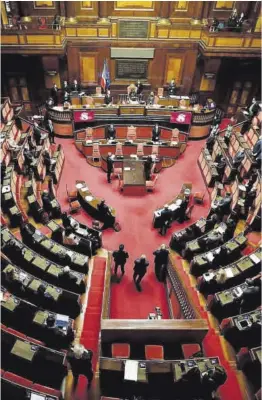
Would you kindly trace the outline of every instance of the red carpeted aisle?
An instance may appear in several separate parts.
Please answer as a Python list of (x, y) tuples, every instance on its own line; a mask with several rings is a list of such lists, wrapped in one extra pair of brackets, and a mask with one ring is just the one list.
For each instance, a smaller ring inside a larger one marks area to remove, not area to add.
[[(201, 217), (207, 215), (209, 207), (209, 197), (197, 163), (197, 160), (205, 141), (190, 142), (184, 154), (180, 157), (175, 166), (162, 170), (155, 191), (142, 197), (124, 196), (118, 190), (118, 182), (114, 179), (112, 184), (107, 184), (106, 176), (101, 169), (92, 167), (86, 163), (85, 159), (75, 147), (72, 139), (64, 140), (56, 138), (56, 142), (62, 144), (65, 152), (65, 163), (58, 193), (58, 199), (63, 209), (68, 209), (66, 198), (66, 184), (70, 190), (74, 188), (76, 179), (85, 180), (93, 193), (98, 197), (105, 198), (107, 203), (117, 209), (117, 219), (123, 229), (118, 233), (108, 230), (103, 233), (103, 247), (111, 251), (118, 248), (119, 244), (124, 243), (130, 257), (126, 266), (126, 272), (120, 284), (112, 284), (111, 297), (111, 318), (121, 319), (142, 318), (147, 318), (149, 312), (153, 311), (155, 306), (161, 306), (164, 318), (168, 318), (168, 312), (163, 284), (158, 283), (154, 275), (152, 252), (162, 243), (168, 244), (172, 233), (195, 221)], [(175, 222), (165, 238), (161, 237), (157, 231), (152, 228), (153, 211), (170, 200), (178, 193), (185, 182), (193, 182), (193, 192), (198, 191), (206, 192), (204, 205), (199, 205), (194, 208), (190, 222), (181, 225)], [(100, 314), (103, 289), (102, 275), (104, 269), (100, 258), (96, 258), (99, 266), (98, 268), (94, 267), (94, 274), (92, 278), (92, 283), (81, 342), (96, 352), (97, 348), (100, 323)], [(221, 356), (221, 360), (227, 369), (229, 377), (227, 384), (223, 386), (222, 395), (222, 400), (232, 398), (232, 393), (236, 394), (235, 398), (241, 399), (235, 375), (223, 358), (223, 353), (218, 335), (213, 331), (208, 337), (205, 346), (208, 355), (215, 354)], [(151, 263), (147, 273), (142, 282), (142, 293), (137, 292), (132, 280), (134, 260), (142, 254), (145, 254)], [(82, 211), (78, 214), (77, 219), (84, 223), (90, 223), (91, 219)], [(78, 400), (87, 400), (84, 395)], [(94, 363), (97, 358), (95, 352)], [(206, 312), (202, 310), (204, 316)]]

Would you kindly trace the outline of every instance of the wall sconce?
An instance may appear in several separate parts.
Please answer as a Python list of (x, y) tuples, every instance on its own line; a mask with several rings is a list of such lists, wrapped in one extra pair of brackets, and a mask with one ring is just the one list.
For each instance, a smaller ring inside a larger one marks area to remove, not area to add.
[(107, 25), (111, 24), (111, 22), (108, 18), (102, 17), (104, 18), (100, 18), (97, 22), (97, 24), (100, 24)]
[(66, 21), (66, 23), (70, 24), (74, 24), (77, 23), (77, 19), (74, 17), (69, 17)]
[(168, 19), (164, 18), (160, 18), (157, 22), (157, 25), (160, 26), (165, 26), (163, 25), (168, 26), (166, 25), (170, 26), (171, 24), (171, 23)]

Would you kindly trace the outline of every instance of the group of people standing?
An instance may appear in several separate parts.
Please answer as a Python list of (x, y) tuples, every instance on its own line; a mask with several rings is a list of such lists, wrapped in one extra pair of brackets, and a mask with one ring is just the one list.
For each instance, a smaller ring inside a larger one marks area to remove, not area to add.
[[(153, 254), (155, 257), (154, 262), (155, 270), (155, 274), (157, 278), (161, 283), (165, 281), (168, 263), (169, 250), (165, 244), (162, 244)], [(146, 274), (149, 266), (149, 262), (145, 255), (143, 254), (134, 261), (133, 274), (133, 280), (137, 290), (140, 292), (142, 291), (141, 282), (143, 278)], [(114, 275), (117, 277), (118, 268), (120, 267), (122, 276), (125, 274), (125, 266), (129, 257), (129, 253), (125, 249), (123, 244), (120, 244), (119, 249), (114, 251), (113, 251), (112, 255), (114, 260)]]

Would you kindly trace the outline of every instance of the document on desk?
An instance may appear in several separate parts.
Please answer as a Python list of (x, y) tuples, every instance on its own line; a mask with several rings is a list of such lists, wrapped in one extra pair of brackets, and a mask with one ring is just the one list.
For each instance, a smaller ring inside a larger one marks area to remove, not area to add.
[(170, 209), (168, 210), (174, 211), (179, 208), (179, 205), (178, 205), (174, 203), (172, 204), (168, 207)]
[(206, 254), (205, 257), (209, 262), (212, 262), (214, 258), (214, 256), (212, 252), (210, 252)]
[(125, 166), (124, 171), (130, 171), (132, 169), (130, 167), (126, 167)]
[(125, 364), (125, 368), (124, 379), (126, 380), (137, 381), (138, 373), (138, 361), (132, 360), (126, 360)]
[(227, 268), (225, 269), (226, 277), (229, 278), (233, 278), (233, 276), (234, 276), (231, 268)]
[(250, 254), (250, 256), (249, 256), (252, 261), (256, 264), (260, 263), (260, 259), (255, 255), (257, 254)]

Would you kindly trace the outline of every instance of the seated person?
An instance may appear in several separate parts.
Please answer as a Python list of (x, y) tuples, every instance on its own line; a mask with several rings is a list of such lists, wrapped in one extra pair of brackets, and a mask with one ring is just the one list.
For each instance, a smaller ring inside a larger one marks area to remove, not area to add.
[(137, 89), (137, 95), (141, 95), (144, 87), (140, 80), (137, 80), (136, 84), (135, 85)]
[(213, 257), (212, 264), (212, 268), (215, 269), (221, 266), (221, 265), (225, 265), (226, 261), (227, 253), (227, 247), (224, 245), (222, 245), (219, 250), (219, 252), (217, 252), (213, 253), (214, 259)]
[(161, 227), (159, 232), (163, 237), (166, 233), (168, 228), (169, 228), (172, 221), (172, 212), (169, 208), (168, 204), (166, 204), (161, 212), (160, 217), (160, 221)]
[(150, 95), (148, 96), (147, 103), (149, 105), (153, 105), (154, 103), (155, 97), (154, 92), (150, 92)]
[(258, 307), (261, 303), (260, 301), (261, 299), (261, 286), (255, 286), (251, 285), (244, 289), (243, 292), (241, 299), (240, 306), (240, 314), (253, 310)]
[(33, 142), (32, 140), (32, 136), (30, 136), (32, 135), (28, 136), (28, 140), (27, 143), (29, 147), (29, 150), (33, 153), (31, 154), (35, 155), (35, 153), (37, 150), (36, 146)]
[(262, 136), (260, 136), (258, 140), (254, 146), (253, 149), (252, 153), (255, 158), (256, 158), (261, 154), (262, 146)]
[(63, 103), (69, 103), (70, 106), (70, 93), (66, 91), (63, 93)]
[(42, 198), (43, 206), (44, 209), (48, 214), (51, 218), (60, 218), (61, 214), (61, 209), (57, 202), (55, 206), (52, 205), (52, 199), (48, 191), (46, 190), (44, 190), (42, 194)]
[(112, 214), (110, 208), (106, 205), (105, 200), (101, 200), (101, 202), (102, 203), (98, 204), (97, 208), (101, 218), (103, 220), (104, 224), (101, 229), (104, 230), (111, 227), (114, 229), (115, 222), (115, 218)]
[(218, 365), (215, 365), (215, 367), (211, 369), (208, 369), (208, 371), (202, 373), (201, 376), (201, 383), (203, 390), (205, 394), (210, 394), (218, 389), (218, 387), (224, 384), (227, 378), (227, 376), (225, 370), (222, 366)]
[(47, 174), (50, 174), (54, 172), (54, 169), (56, 162), (55, 160), (51, 158), (49, 153), (47, 150), (43, 152), (43, 162), (46, 167)]
[(238, 10), (234, 9), (230, 17), (229, 18), (227, 23), (229, 30), (233, 30), (237, 25), (238, 17), (237, 11)]
[(59, 280), (65, 284), (72, 283), (76, 283), (77, 281), (77, 277), (75, 275), (71, 274), (71, 271), (69, 266), (66, 266), (62, 268), (60, 273), (59, 274)]
[(152, 134), (152, 141), (154, 142), (158, 142), (160, 138), (161, 134), (161, 128), (160, 128), (158, 123), (155, 123), (157, 124), (153, 127)]
[(74, 246), (76, 247), (76, 251), (85, 255), (90, 256), (92, 255), (92, 250), (91, 241), (80, 237), (75, 235), (72, 228), (71, 227), (67, 227), (63, 233), (63, 244), (67, 246)]
[(222, 220), (223, 216), (225, 215), (229, 215), (230, 213), (230, 207), (232, 199), (231, 193), (229, 192), (227, 192), (225, 197), (221, 200), (219, 202), (217, 208), (217, 213), (221, 220)]
[(216, 168), (217, 168), (218, 176), (218, 180), (221, 181), (222, 181), (224, 174), (227, 163), (226, 164), (226, 159), (223, 157), (222, 157), (219, 163)]
[(55, 326), (56, 319), (54, 315), (55, 314), (48, 314), (48, 316), (46, 320), (46, 324), (47, 328), (54, 328)]
[(244, 201), (245, 216), (246, 215), (247, 215), (249, 211), (250, 207), (252, 207), (253, 204), (256, 197), (256, 190), (257, 189), (253, 188), (246, 194), (246, 197)]
[(212, 153), (214, 144), (216, 139), (216, 135), (213, 133), (211, 133), (206, 141), (206, 147), (210, 153)]
[(133, 84), (132, 83), (129, 87), (130, 91), (129, 89), (129, 95), (128, 95), (130, 100), (133, 101), (137, 101), (137, 87)]
[(227, 128), (224, 136), (224, 140), (227, 146), (229, 145), (231, 136), (233, 131), (233, 127), (230, 123)]
[(112, 104), (112, 97), (109, 89), (108, 89), (105, 95), (104, 100), (104, 104), (108, 105)]
[(34, 157), (32, 152), (27, 148), (25, 147), (24, 151), (23, 153), (25, 166), (29, 168), (28, 169), (29, 171), (35, 167), (36, 167), (37, 161)]
[(209, 30), (211, 32), (216, 32), (218, 29), (219, 22), (217, 18), (214, 17), (212, 21), (212, 23)]
[(255, 98), (252, 98), (252, 101), (250, 106), (244, 111), (243, 110), (243, 114), (249, 117), (249, 121), (255, 116), (256, 116), (261, 109), (260, 105), (256, 100)]
[(237, 223), (238, 222), (232, 219), (233, 218), (228, 218), (228, 220), (226, 222), (226, 230), (223, 237), (225, 242), (231, 239), (234, 235), (235, 230)]
[(65, 80), (62, 85), (62, 89), (63, 93), (66, 92), (69, 94), (71, 90), (69, 86), (67, 81)]
[(45, 137), (44, 136), (46, 135), (42, 135), (41, 131), (37, 122), (35, 120), (34, 122), (33, 135), (37, 146), (38, 146), (42, 145), (42, 141)]
[(73, 81), (73, 83), (71, 87), (71, 91), (76, 92), (81, 92), (81, 88), (80, 83), (79, 85), (76, 79)]
[(176, 89), (175, 81), (176, 80), (172, 79), (169, 85), (168, 90), (168, 95), (171, 96), (175, 95)]
[(114, 140), (116, 136), (116, 129), (115, 129), (113, 124), (111, 124), (107, 127), (106, 132), (106, 139), (109, 139)]
[(218, 218), (216, 214), (212, 214), (211, 216), (207, 218), (205, 228), (205, 233), (209, 231), (214, 228), (214, 227), (218, 221)]
[(233, 166), (234, 168), (238, 168), (241, 163), (245, 157), (245, 153), (244, 150), (242, 151), (237, 152), (233, 160)]
[(7, 150), (11, 152), (14, 152), (16, 154), (20, 151), (21, 147), (22, 146), (18, 146), (14, 139), (10, 137), (10, 138), (7, 139)]

